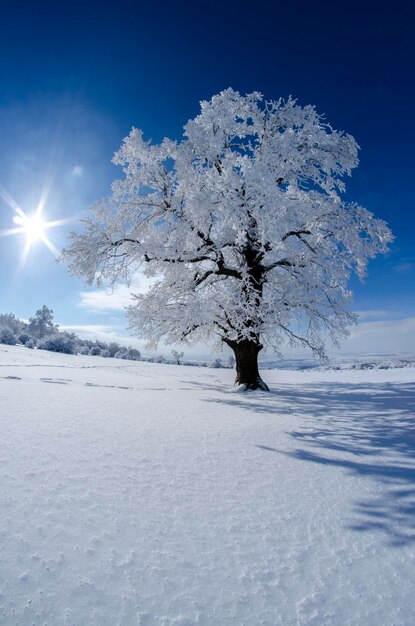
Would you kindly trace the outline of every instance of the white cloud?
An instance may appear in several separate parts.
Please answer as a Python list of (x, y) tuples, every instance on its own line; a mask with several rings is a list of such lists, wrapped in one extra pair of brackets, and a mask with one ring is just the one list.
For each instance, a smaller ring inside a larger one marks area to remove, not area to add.
[(385, 320), (361, 323), (355, 328), (353, 330), (351, 334), (351, 338), (357, 338), (370, 335), (385, 335), (390, 336), (391, 334), (400, 335), (415, 332), (415, 317), (409, 317), (409, 318), (397, 320)]
[(79, 164), (76, 164), (72, 169), (71, 173), (73, 177), (79, 178), (77, 177), (82, 177), (84, 173), (84, 167)]
[(80, 298), (79, 306), (91, 312), (116, 311), (124, 311), (125, 307), (135, 302), (130, 294), (145, 293), (151, 284), (151, 280), (140, 274), (133, 282), (130, 286), (122, 284), (116, 286), (112, 289), (103, 289), (92, 291), (83, 291), (79, 292)]
[(376, 319), (380, 320), (391, 319), (402, 316), (402, 314), (397, 311), (381, 310), (364, 310), (360, 311), (355, 311), (359, 318), (359, 321), (370, 319)]
[(137, 338), (128, 336), (128, 334), (122, 334), (125, 329), (123, 326), (105, 325), (85, 325), (79, 324), (77, 325), (60, 325), (60, 330), (74, 333), (81, 337), (81, 338), (94, 340), (99, 339), (106, 342), (110, 342), (114, 341), (126, 345), (132, 345), (135, 347), (142, 347), (143, 343), (138, 340)]
[(125, 307), (132, 303), (130, 288), (124, 285), (120, 285), (111, 290), (107, 290), (105, 289), (87, 292), (83, 291), (79, 293), (80, 297), (79, 306), (82, 308), (92, 312), (113, 311), (123, 311)]
[(414, 271), (415, 267), (415, 262), (411, 260), (403, 260), (402, 262), (395, 265), (394, 270), (399, 274), (408, 274)]
[(352, 328), (351, 334), (349, 339), (343, 342), (341, 351), (364, 355), (369, 354), (415, 352), (415, 317), (409, 317), (404, 319), (384, 320), (359, 323), (357, 326)]

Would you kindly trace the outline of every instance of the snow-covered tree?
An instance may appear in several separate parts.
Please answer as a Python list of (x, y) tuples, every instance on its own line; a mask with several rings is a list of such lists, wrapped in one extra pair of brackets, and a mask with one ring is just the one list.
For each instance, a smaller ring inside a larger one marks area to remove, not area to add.
[(40, 309), (38, 309), (33, 317), (29, 319), (29, 323), (27, 329), (30, 334), (37, 338), (42, 339), (49, 335), (53, 334), (59, 328), (53, 322), (53, 310), (49, 308), (45, 305)]
[(27, 324), (20, 320), (13, 314), (0, 314), (0, 329), (7, 328), (11, 330), (13, 334), (17, 336), (22, 333), (22, 331), (26, 328)]
[(324, 337), (328, 334), (334, 342), (345, 335), (354, 318), (347, 308), (351, 295), (346, 285), (352, 272), (364, 277), (368, 259), (385, 250), (392, 235), (385, 223), (357, 204), (345, 202), (341, 196), (345, 189), (343, 178), (358, 164), (358, 147), (352, 136), (335, 130), (310, 106), (301, 107), (292, 99), (266, 102), (257, 91), (243, 96), (229, 88), (201, 105), (201, 113), (185, 125), (182, 141), (166, 139), (156, 145), (144, 140), (142, 132), (134, 128), (113, 160), (124, 168), (124, 178), (114, 183), (112, 197), (95, 205), (82, 233), (72, 233), (72, 245), (62, 254), (73, 275), (86, 277), (89, 284), (130, 280), (141, 264), (153, 282), (147, 293), (135, 296), (136, 302), (129, 309), (130, 325), (154, 346), (161, 340), (172, 343), (217, 340), (231, 347), (236, 357), (237, 383), (247, 389), (266, 388), (259, 375), (257, 357), (264, 345), (279, 351), (284, 342), (310, 348), (316, 355), (324, 356)]
[(70, 333), (58, 333), (52, 335), (39, 343), (38, 348), (44, 350), (66, 354), (75, 354), (76, 350), (75, 349), (76, 344), (72, 337)]
[(184, 354), (184, 352), (182, 351), (180, 352), (174, 349), (173, 348), (171, 352), (174, 360), (174, 362), (178, 365), (182, 364), (181, 363), (181, 359), (183, 358)]
[(17, 340), (14, 334), (10, 328), (3, 328), (0, 332), (0, 343), (2, 344), (11, 345), (15, 345), (17, 341)]
[(121, 347), (121, 348), (114, 356), (118, 359), (130, 360), (139, 361), (141, 360), (141, 354), (137, 349), (129, 347), (129, 348), (125, 347)]

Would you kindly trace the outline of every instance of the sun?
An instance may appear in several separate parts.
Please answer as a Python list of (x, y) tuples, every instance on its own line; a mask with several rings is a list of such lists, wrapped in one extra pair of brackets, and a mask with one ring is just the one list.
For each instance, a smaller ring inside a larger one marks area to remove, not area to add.
[(62, 224), (65, 220), (55, 221), (46, 221), (43, 217), (43, 204), (41, 201), (33, 214), (26, 214), (19, 206), (15, 207), (15, 216), (12, 218), (17, 227), (4, 234), (16, 234), (23, 233), (26, 237), (26, 241), (21, 260), (24, 264), (32, 246), (37, 242), (42, 242), (52, 253), (55, 257), (59, 257), (59, 252), (47, 236), (45, 231), (51, 228)]
[(13, 220), (22, 230), (22, 232), (26, 235), (27, 239), (31, 243), (37, 240), (45, 240), (45, 231), (48, 227), (48, 223), (43, 220), (41, 214), (36, 213), (30, 216), (26, 215), (22, 210), (21, 214), (14, 216)]
[(6, 230), (0, 231), (0, 236), (17, 235), (21, 234), (25, 236), (25, 243), (21, 259), (21, 264), (24, 264), (29, 254), (31, 247), (40, 242), (44, 244), (56, 258), (59, 257), (59, 251), (48, 237), (46, 231), (53, 228), (67, 223), (72, 220), (65, 219), (52, 221), (45, 220), (43, 213), (46, 196), (42, 197), (35, 211), (31, 213), (25, 213), (14, 201), (10, 196), (0, 189), (1, 194), (14, 211), (13, 221), (16, 227)]

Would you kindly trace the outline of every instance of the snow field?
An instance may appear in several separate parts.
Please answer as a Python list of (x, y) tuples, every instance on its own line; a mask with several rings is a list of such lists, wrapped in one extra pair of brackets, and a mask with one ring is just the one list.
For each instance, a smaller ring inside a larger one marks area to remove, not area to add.
[(129, 363), (95, 357), (78, 357), (0, 346), (0, 621), (1, 625), (96, 626), (282, 625), (409, 626), (415, 622), (414, 582), (415, 444), (414, 429), (415, 369), (325, 372), (265, 371), (264, 376), (273, 393), (230, 394), (232, 371), (145, 363)]

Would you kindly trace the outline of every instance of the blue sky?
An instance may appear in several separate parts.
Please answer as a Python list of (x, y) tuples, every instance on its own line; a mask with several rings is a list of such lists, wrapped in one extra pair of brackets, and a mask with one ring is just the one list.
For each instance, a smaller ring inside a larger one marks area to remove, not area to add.
[[(343, 347), (343, 352), (415, 351), (415, 250), (412, 236), (415, 229), (413, 133), (412, 119), (415, 108), (413, 18), (411, 3), (395, 2), (392, 8), (372, 2), (346, 3), (274, 3), (273, 8), (242, 2), (91, 2), (51, 3), (14, 2), (2, 7), (0, 47), (0, 230), (12, 228), (14, 212), (10, 205), (10, 198), (28, 214), (35, 210), (43, 191), (48, 191), (44, 212), (47, 220), (73, 220), (48, 232), (57, 249), (64, 247), (68, 232), (93, 202), (109, 194), (111, 182), (121, 174), (111, 162), (112, 155), (133, 126), (143, 129), (146, 136), (158, 142), (163, 136), (180, 137), (184, 123), (198, 112), (199, 102), (230, 86), (243, 93), (259, 89), (267, 98), (295, 96), (301, 104), (314, 104), (335, 128), (351, 133), (361, 146), (360, 165), (348, 182), (347, 198), (358, 202), (389, 223), (396, 238), (389, 253), (371, 263), (365, 285), (353, 280), (354, 310), (361, 312), (361, 323)], [(128, 334), (121, 307), (128, 300), (125, 288), (119, 287), (111, 297), (85, 287), (82, 282), (72, 279), (42, 243), (33, 244), (25, 264), (21, 263), (24, 235), (0, 237), (0, 312), (12, 312), (25, 319), (44, 303), (54, 309), (58, 324), (110, 337)]]

